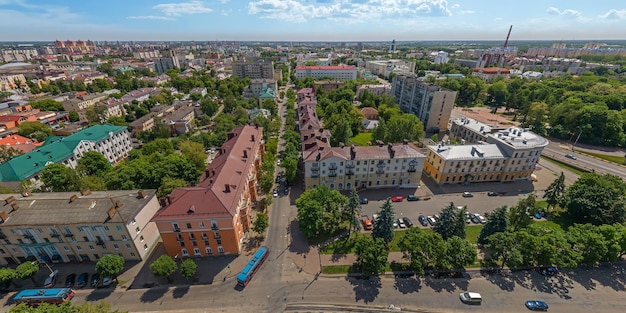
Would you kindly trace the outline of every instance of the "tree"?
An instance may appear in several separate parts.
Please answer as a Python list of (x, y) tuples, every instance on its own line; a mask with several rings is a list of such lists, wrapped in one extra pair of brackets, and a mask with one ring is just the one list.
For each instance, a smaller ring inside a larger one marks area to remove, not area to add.
[(52, 134), (52, 129), (45, 124), (37, 122), (24, 122), (20, 124), (18, 134), (38, 141), (45, 141), (48, 136)]
[(499, 232), (492, 235), (488, 238), (488, 244), (485, 246), (492, 252), (488, 259), (488, 260), (494, 263), (500, 263), (501, 268), (507, 266), (511, 268), (517, 268), (523, 264), (523, 256), (518, 246), (518, 243), (514, 234), (507, 232)]
[(519, 200), (517, 205), (512, 207), (509, 212), (509, 224), (512, 231), (516, 231), (526, 227), (532, 222), (532, 216), (537, 212), (538, 208), (536, 204), (536, 196), (533, 192), (525, 198)]
[(93, 191), (99, 191), (106, 190), (106, 183), (103, 177), (99, 176), (82, 176), (84, 177), (80, 177), (80, 185), (82, 189), (87, 188)]
[(257, 215), (255, 220), (253, 224), (252, 230), (259, 234), (263, 234), (268, 227), (269, 226), (267, 214), (263, 212), (259, 212)]
[(75, 170), (62, 164), (54, 163), (45, 166), (40, 175), (42, 181), (49, 190), (54, 192), (73, 191), (81, 190), (80, 182), (81, 183), (80, 179)]
[(197, 266), (196, 262), (192, 259), (187, 259), (181, 263), (180, 270), (182, 276), (188, 279), (192, 277), (196, 274), (197, 270)]
[(149, 264), (150, 269), (155, 276), (160, 277), (166, 277), (169, 283), (171, 281), (170, 275), (174, 273), (177, 269), (177, 265), (173, 257), (166, 255), (161, 255), (158, 259)]
[(320, 185), (314, 189), (306, 190), (296, 201), (296, 206), (298, 211), (297, 216), (299, 222), (299, 226), (305, 236), (312, 238), (317, 237), (322, 234), (332, 234), (339, 230), (342, 220), (342, 213), (340, 209), (347, 201), (347, 198), (336, 190), (331, 190), (327, 185)]
[(106, 123), (118, 126), (129, 126), (129, 122), (127, 121), (126, 121), (125, 117), (121, 116), (109, 116), (106, 122)]
[(71, 123), (72, 122), (78, 122), (80, 118), (78, 113), (75, 111), (73, 110), (68, 112), (68, 117)]
[(477, 255), (477, 251), (475, 247), (468, 241), (464, 239), (457, 236), (453, 236), (446, 241), (446, 250), (447, 261), (453, 269), (460, 269), (468, 265), (473, 264), (476, 260)]
[(626, 221), (626, 208), (623, 201), (621, 201), (626, 193), (626, 184), (620, 177), (608, 174), (602, 175), (595, 173), (585, 173), (565, 191), (562, 204), (566, 208), (568, 213), (574, 222), (583, 223), (589, 222), (596, 225), (605, 224), (622, 223)]
[(143, 155), (149, 155), (154, 153), (159, 152), (165, 155), (174, 153), (175, 152), (173, 144), (170, 140), (165, 139), (161, 138), (158, 138), (142, 146), (141, 151)]
[(548, 205), (547, 209), (549, 211), (555, 207), (555, 205), (562, 202), (565, 189), (565, 177), (563, 172), (561, 172), (558, 178), (553, 181), (546, 189), (543, 198), (547, 200)]
[(200, 103), (201, 108), (200, 106), (202, 112), (208, 116), (211, 117), (218, 111), (219, 107), (215, 102), (210, 99), (206, 98), (208, 99), (203, 99)]
[(440, 217), (432, 230), (441, 235), (444, 240), (457, 236), (465, 239), (465, 218), (464, 209), (459, 213), (456, 208), (452, 201), (448, 206), (444, 207), (439, 213)]
[(199, 143), (191, 141), (185, 141), (180, 144), (179, 149), (183, 155), (192, 162), (195, 166), (199, 173), (205, 169), (207, 165), (206, 161), (207, 157), (205, 153), (205, 150), (203, 145)]
[(507, 210), (507, 206), (502, 206), (497, 208), (491, 213), (487, 219), (487, 223), (482, 228), (479, 236), (478, 243), (483, 244), (488, 244), (488, 238), (492, 235), (499, 232), (503, 232), (507, 231), (509, 225), (508, 221)]
[(85, 176), (102, 176), (111, 169), (111, 165), (107, 159), (100, 152), (96, 151), (88, 151), (82, 154), (84, 155), (77, 161), (76, 171), (81, 174)]
[(4, 268), (0, 268), (0, 282), (5, 283), (5, 282), (9, 282), (17, 277), (17, 271), (11, 268), (6, 267)]
[(384, 273), (387, 265), (389, 251), (387, 245), (383, 239), (366, 236), (358, 236), (355, 243), (356, 266), (360, 269), (363, 276), (367, 277)]
[(157, 197), (161, 198), (165, 197), (171, 193), (174, 189), (182, 187), (186, 187), (188, 185), (186, 181), (182, 179), (169, 177), (164, 177), (162, 181), (161, 185), (158, 189), (157, 193)]
[(374, 222), (372, 233), (372, 237), (376, 239), (379, 238), (383, 240), (386, 246), (393, 240), (394, 236), (394, 226), (395, 216), (393, 207), (389, 198), (388, 197), (381, 207), (381, 209), (378, 213), (378, 218)]
[(103, 105), (94, 105), (85, 109), (85, 115), (87, 119), (90, 124), (97, 124), (101, 123), (106, 119), (106, 115), (108, 111), (107, 107)]
[(488, 95), (486, 103), (492, 108), (492, 113), (496, 113), (498, 107), (505, 105), (508, 95), (508, 91), (506, 83), (503, 81), (499, 81), (492, 84), (487, 91)]
[(83, 302), (82, 304), (78, 305), (68, 301), (61, 304), (55, 304), (43, 303), (35, 307), (28, 306), (24, 303), (18, 305), (12, 308), (9, 312), (12, 313), (79, 313), (128, 313), (126, 312), (121, 312), (117, 310), (113, 311), (111, 309), (111, 304), (101, 301), (95, 304), (91, 302)]
[(97, 273), (102, 277), (110, 277), (116, 279), (119, 273), (123, 270), (125, 261), (123, 257), (115, 254), (106, 254), (96, 262), (95, 268)]
[(290, 154), (281, 162), (281, 166), (285, 168), (285, 174), (289, 180), (295, 180), (295, 179), (297, 175), (298, 164), (297, 153), (295, 156), (291, 154)]
[(64, 109), (63, 104), (60, 102), (50, 99), (41, 99), (43, 100), (32, 101), (28, 103), (32, 108), (41, 110), (42, 111), (63, 111)]
[(403, 253), (403, 258), (408, 259), (412, 269), (416, 271), (418, 274), (423, 275), (425, 269), (432, 268), (441, 268), (447, 264), (446, 256), (446, 245), (440, 234), (433, 232), (425, 232), (417, 227), (413, 227), (405, 232), (403, 237), (398, 244), (398, 246)]
[(349, 232), (349, 236), (353, 228), (358, 232), (358, 219), (355, 217), (359, 214), (361, 207), (360, 198), (358, 194), (354, 188), (351, 191), (351, 192), (344, 210), (348, 216), (346, 218), (350, 221)]
[(27, 261), (18, 265), (15, 271), (16, 271), (16, 278), (21, 279), (33, 278), (33, 277), (39, 270), (39, 264), (36, 262)]
[(6, 162), (12, 158), (13, 156), (17, 156), (22, 154), (22, 151), (9, 146), (1, 145), (0, 148), (0, 163), (2, 163)]

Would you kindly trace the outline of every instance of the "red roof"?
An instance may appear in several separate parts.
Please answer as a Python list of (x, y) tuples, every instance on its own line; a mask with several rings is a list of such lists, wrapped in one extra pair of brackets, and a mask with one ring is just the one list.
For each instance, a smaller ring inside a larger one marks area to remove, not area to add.
[(21, 116), (11, 115), (8, 115), (4, 116), (0, 116), (0, 122), (12, 122), (21, 120), (23, 117)]
[(352, 66), (344, 65), (340, 66), (300, 66), (296, 67), (296, 70), (304, 70), (308, 69), (315, 70), (356, 70), (356, 67)]
[(36, 147), (41, 146), (43, 142), (34, 141), (26, 137), (21, 136), (16, 134), (14, 134), (1, 139), (0, 140), (0, 145), (14, 148), (20, 150), (24, 153), (32, 152)]
[(239, 204), (243, 191), (246, 186), (250, 168), (254, 165), (255, 155), (262, 143), (262, 129), (251, 126), (243, 126), (233, 130), (229, 135), (229, 139), (218, 149), (218, 154), (206, 170), (202, 180), (197, 187), (176, 188), (170, 195), (170, 204), (158, 212), (152, 220), (161, 221), (175, 220), (193, 214), (194, 218), (202, 217), (209, 218), (231, 218), (236, 215)]

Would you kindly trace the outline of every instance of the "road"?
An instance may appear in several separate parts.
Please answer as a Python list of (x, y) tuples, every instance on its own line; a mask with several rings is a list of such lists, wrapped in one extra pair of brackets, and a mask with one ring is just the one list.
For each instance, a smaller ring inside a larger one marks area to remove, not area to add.
[[(618, 176), (625, 180), (626, 180), (626, 168), (613, 163), (603, 161), (585, 154), (572, 152), (569, 146), (550, 141), (547, 147), (544, 148), (542, 155), (549, 156), (567, 164), (571, 164), (586, 169), (590, 171), (593, 170), (597, 173), (604, 174), (610, 174)], [(576, 156), (576, 160), (564, 157), (567, 154), (573, 154)]]

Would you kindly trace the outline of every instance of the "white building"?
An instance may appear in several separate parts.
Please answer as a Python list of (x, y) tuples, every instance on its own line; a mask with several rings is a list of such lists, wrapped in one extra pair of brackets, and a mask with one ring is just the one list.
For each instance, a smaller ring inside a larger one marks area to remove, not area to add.
[(357, 77), (357, 68), (353, 66), (297, 66), (295, 74), (297, 78), (305, 78), (309, 77), (316, 78), (328, 78), (336, 80), (355, 80)]

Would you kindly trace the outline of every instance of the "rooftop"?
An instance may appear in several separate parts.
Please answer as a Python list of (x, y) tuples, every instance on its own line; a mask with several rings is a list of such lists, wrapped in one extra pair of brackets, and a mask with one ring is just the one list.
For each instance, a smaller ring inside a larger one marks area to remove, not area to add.
[(357, 68), (353, 66), (341, 65), (343, 66), (300, 66), (296, 67), (296, 70), (356, 70)]
[(495, 144), (474, 144), (470, 145), (432, 145), (427, 148), (431, 150), (446, 160), (461, 160), (484, 159), (504, 159), (508, 156)]
[[(64, 225), (73, 224), (120, 222), (125, 222), (130, 220), (155, 196), (156, 190), (145, 190), (145, 197), (141, 197), (137, 190), (112, 190), (110, 191), (96, 191), (84, 196), (77, 192), (57, 192), (35, 193), (27, 197), (18, 194), (14, 195), (5, 194), (5, 198), (12, 196), (16, 199), (9, 204), (5, 204), (0, 211), (8, 212), (8, 219), (1, 223), (2, 226)], [(117, 213), (110, 219), (107, 211), (118, 203)], [(17, 211), (12, 207), (13, 203), (18, 205)], [(76, 200), (70, 201), (72, 196), (76, 196)]]
[(502, 143), (510, 147), (517, 148), (533, 148), (544, 147), (548, 145), (548, 140), (545, 138), (534, 133), (530, 131), (526, 128), (522, 128), (513, 126), (503, 130), (497, 132), (488, 136), (487, 141), (491, 143), (495, 143), (497, 142)]

